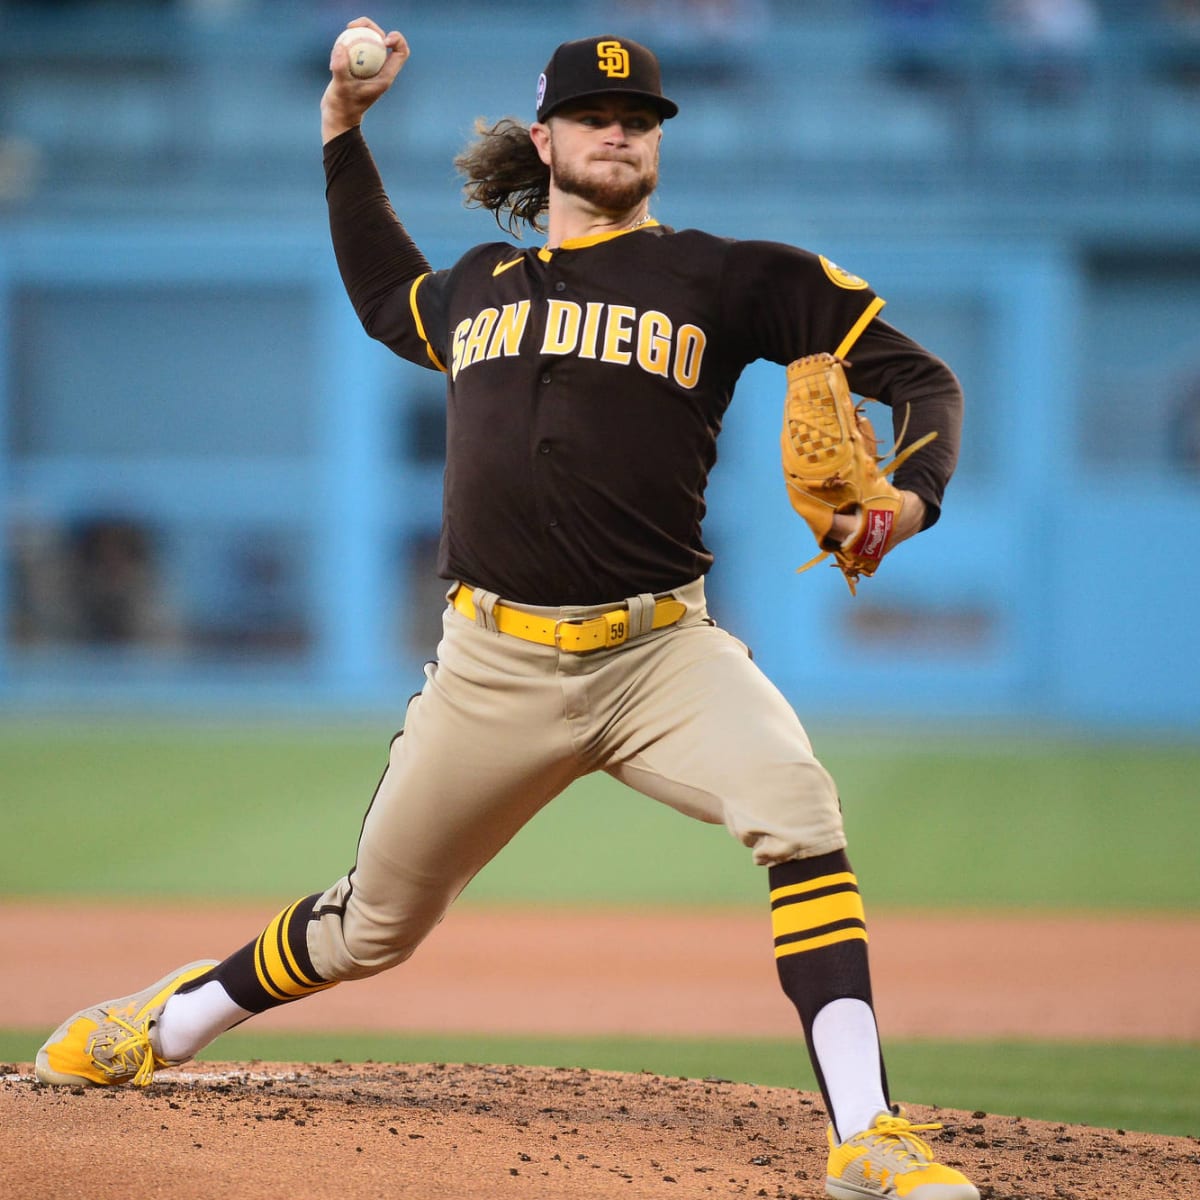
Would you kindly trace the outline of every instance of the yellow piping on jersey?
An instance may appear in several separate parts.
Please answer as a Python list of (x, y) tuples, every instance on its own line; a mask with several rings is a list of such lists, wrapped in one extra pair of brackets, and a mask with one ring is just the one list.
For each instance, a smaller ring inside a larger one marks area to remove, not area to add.
[(847, 334), (834, 353), (835, 357), (841, 359), (845, 357), (871, 320), (879, 313), (886, 303), (884, 299), (876, 296)]
[(549, 263), (556, 249), (566, 249), (571, 250), (589, 247), (640, 230), (659, 226), (659, 222), (653, 218), (649, 218), (632, 229), (616, 230), (597, 233), (576, 238), (565, 239), (558, 248), (544, 247), (538, 251), (538, 258)]
[(428, 356), (437, 369), (446, 374), (446, 368), (438, 358), (427, 336), (416, 300), (417, 290), (424, 279), (428, 277), (429, 271), (416, 278), (411, 286), (409, 299), (410, 307), (418, 336), (425, 342)]

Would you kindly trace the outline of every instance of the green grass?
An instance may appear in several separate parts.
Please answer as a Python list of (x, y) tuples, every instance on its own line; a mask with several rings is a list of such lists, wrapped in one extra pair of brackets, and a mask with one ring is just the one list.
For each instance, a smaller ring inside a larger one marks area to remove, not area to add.
[[(39, 721), (0, 719), (0, 844), (6, 849), (0, 896), (286, 900), (326, 885), (350, 865), (363, 813), (386, 759), (389, 725), (211, 724), (164, 720)], [(1200, 747), (1015, 736), (870, 739), (814, 734), (817, 750), (840, 784), (854, 863), (871, 906), (1191, 911), (1200, 910), (1200, 823), (1195, 818)], [(721, 828), (699, 825), (598, 776), (577, 784), (530, 824), (468, 889), (467, 902), (605, 905), (763, 905), (764, 874)], [(1046, 1119), (1178, 1134), (1200, 1134), (1200, 1046), (896, 1043), (887, 1052), (898, 1099)], [(522, 1062), (727, 1078), (813, 1090), (801, 1045), (766, 1041), (534, 1040), (509, 1038), (300, 1037), (233, 1032), (210, 1047), (213, 1057), (234, 1059)], [(0, 1059), (29, 1061), (41, 1035), (0, 1032)]]
[[(888, 1046), (887, 1056), (893, 1097), (899, 1101), (1101, 1127), (1200, 1137), (1200, 1045), (1138, 1045), (898, 1042)], [(775, 1040), (541, 1039), (481, 1036), (292, 1035), (231, 1032), (212, 1044), (200, 1057), (210, 1061), (320, 1062), (329, 1061), (514, 1063), (653, 1073), (674, 1077), (715, 1078), (816, 1091), (802, 1043)], [(9, 1062), (31, 1062), (41, 1036), (0, 1031), (0, 1059)]]
[[(38, 722), (0, 721), (0, 775), (6, 800), (0, 812), (0, 841), (8, 850), (0, 894), (12, 896), (205, 897), (279, 899), (319, 889), (342, 873), (352, 860), (361, 818), (385, 762), (390, 726), (240, 725), (128, 720)], [(1200, 823), (1194, 819), (1200, 748), (1010, 737), (875, 740), (865, 753), (859, 740), (818, 735), (817, 749), (840, 783), (853, 861), (871, 906), (1194, 910), (1200, 908)], [(708, 905), (763, 903), (764, 875), (723, 829), (688, 820), (600, 775), (580, 782), (531, 822), (471, 886), (466, 896), (477, 902)]]

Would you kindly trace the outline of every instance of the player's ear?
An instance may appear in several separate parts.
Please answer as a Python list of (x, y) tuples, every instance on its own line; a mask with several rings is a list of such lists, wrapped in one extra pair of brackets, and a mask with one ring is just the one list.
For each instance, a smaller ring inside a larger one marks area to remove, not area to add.
[(549, 125), (535, 121), (530, 127), (530, 137), (544, 165), (549, 166), (551, 161), (550, 150), (551, 134)]

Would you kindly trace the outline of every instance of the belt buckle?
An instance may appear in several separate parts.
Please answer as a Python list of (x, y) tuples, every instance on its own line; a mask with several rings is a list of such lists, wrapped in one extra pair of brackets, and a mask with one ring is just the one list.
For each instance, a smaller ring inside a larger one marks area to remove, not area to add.
[(564, 647), (561, 642), (561, 636), (560, 631), (562, 626), (567, 625), (582, 625), (584, 618), (559, 618), (555, 620), (553, 630), (553, 644), (560, 652), (571, 653), (576, 653), (577, 651)]

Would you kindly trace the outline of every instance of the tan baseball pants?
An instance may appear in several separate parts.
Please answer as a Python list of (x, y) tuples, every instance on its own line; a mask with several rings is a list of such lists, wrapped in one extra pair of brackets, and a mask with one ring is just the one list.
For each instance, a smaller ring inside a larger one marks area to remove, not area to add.
[[(475, 591), (475, 621), (448, 605), (436, 662), (427, 666), (424, 689), (412, 700), (362, 829), (355, 867), (322, 896), (307, 932), (313, 966), (325, 980), (347, 980), (377, 973), (408, 958), (475, 874), (548, 802), (576, 779), (598, 769), (691, 817), (724, 825), (765, 865), (823, 854), (846, 846), (835, 783), (814, 756), (806, 732), (788, 703), (752, 661), (745, 646), (708, 619), (702, 579), (672, 593), (686, 608), (678, 622), (617, 646), (578, 655), (494, 631), (492, 595)], [(543, 618), (590, 616), (615, 606), (554, 610), (510, 605)]]

